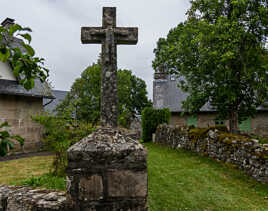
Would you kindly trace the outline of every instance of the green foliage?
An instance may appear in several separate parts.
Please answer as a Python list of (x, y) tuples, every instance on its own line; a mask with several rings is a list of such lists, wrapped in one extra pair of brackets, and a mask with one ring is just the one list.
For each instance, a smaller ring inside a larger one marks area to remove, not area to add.
[(65, 175), (65, 170), (67, 165), (67, 161), (66, 152), (69, 147), (82, 139), (92, 132), (94, 129), (91, 124), (82, 122), (77, 123), (72, 120), (59, 117), (57, 117), (47, 114), (43, 115), (37, 115), (33, 117), (33, 120), (37, 122), (43, 126), (43, 133), (44, 135), (43, 140), (47, 148), (51, 151), (55, 152), (56, 157), (53, 163), (53, 174), (58, 175)]
[(148, 142), (152, 140), (152, 134), (155, 133), (156, 129), (159, 124), (168, 123), (171, 115), (169, 109), (165, 108), (166, 109), (161, 109), (157, 110), (152, 107), (146, 107), (142, 112), (142, 138), (144, 142)]
[(66, 183), (64, 177), (58, 176), (53, 175), (55, 174), (48, 173), (40, 176), (33, 176), (28, 179), (25, 180), (20, 182), (19, 185), (35, 187), (43, 187), (47, 189), (61, 190), (65, 190), (66, 188)]
[[(35, 84), (34, 79), (38, 78), (42, 82), (46, 81), (48, 74), (48, 69), (43, 67), (44, 63), (44, 59), (35, 56), (35, 51), (30, 45), (31, 39), (32, 41), (31, 35), (27, 32), (31, 32), (31, 28), (24, 28), (17, 24), (15, 24), (7, 28), (0, 26), (0, 61), (4, 62), (8, 62), (11, 64), (14, 75), (18, 78), (21, 85), (27, 90), (29, 90), (33, 88)], [(14, 39), (20, 39), (20, 47), (14, 45)]]
[[(78, 120), (89, 122), (95, 125), (99, 123), (100, 117), (100, 101), (101, 97), (100, 95), (101, 87), (100, 89), (101, 75), (101, 64), (93, 64), (83, 71), (80, 78), (76, 79), (76, 80), (72, 86), (71, 90), (61, 104), (57, 106), (56, 111), (59, 116), (66, 115), (70, 118), (74, 117)], [(150, 106), (151, 104), (147, 97), (146, 85), (144, 81), (132, 74), (130, 70), (118, 70), (118, 99), (119, 124), (125, 127), (129, 127), (132, 118), (136, 115), (140, 115), (142, 110), (147, 106)]]
[(10, 127), (7, 122), (3, 122), (5, 123), (0, 124), (0, 157), (3, 156), (5, 156), (8, 152), (9, 149), (13, 149), (14, 147), (14, 145), (12, 141), (16, 141), (19, 142), (19, 143), (22, 147), (24, 143), (24, 139), (22, 137), (18, 136), (12, 136), (8, 131), (4, 130), (1, 130), (5, 127)]
[(183, 91), (189, 93), (189, 97), (183, 102), (183, 107), (187, 112), (194, 113), (198, 112), (207, 102), (218, 112), (220, 119), (230, 119), (230, 128), (238, 127), (238, 123), (255, 114), (257, 108), (265, 102), (268, 98), (268, 52), (267, 48), (268, 28), (268, 6), (267, 1), (257, 0), (256, 1), (248, 0), (239, 1), (235, 0), (194, 0), (188, 14), (188, 19), (184, 23), (180, 23), (176, 28), (170, 30), (167, 38), (160, 38), (154, 51), (155, 55), (153, 66), (156, 71), (166, 71), (169, 73), (177, 75), (180, 81), (178, 85)]

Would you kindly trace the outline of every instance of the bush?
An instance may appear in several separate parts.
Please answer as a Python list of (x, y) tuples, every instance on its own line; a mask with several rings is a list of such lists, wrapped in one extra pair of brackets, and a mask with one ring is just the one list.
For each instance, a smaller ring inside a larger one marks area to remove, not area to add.
[(15, 136), (10, 135), (10, 133), (6, 130), (3, 129), (11, 126), (7, 123), (9, 122), (5, 122), (1, 124), (0, 125), (0, 158), (2, 155), (2, 157), (6, 155), (8, 153), (9, 149), (13, 149), (14, 147), (14, 145), (12, 141), (16, 141), (20, 143), (20, 146), (23, 146), (24, 144), (24, 139), (21, 137), (17, 135)]
[(167, 123), (168, 124), (170, 117), (170, 112), (168, 108), (162, 109), (157, 110), (151, 107), (146, 107), (142, 112), (142, 138), (144, 142), (148, 142), (152, 140), (152, 134), (155, 133), (156, 129), (159, 124)]
[(67, 164), (67, 159), (66, 152), (69, 147), (88, 135), (94, 130), (92, 124), (88, 123), (80, 122), (78, 123), (73, 120), (67, 119), (61, 117), (53, 116), (47, 113), (43, 115), (37, 115), (33, 117), (33, 120), (37, 122), (43, 126), (43, 141), (46, 148), (51, 151), (56, 153), (55, 159), (53, 163), (53, 169), (52, 171), (54, 175), (65, 176), (65, 171)]

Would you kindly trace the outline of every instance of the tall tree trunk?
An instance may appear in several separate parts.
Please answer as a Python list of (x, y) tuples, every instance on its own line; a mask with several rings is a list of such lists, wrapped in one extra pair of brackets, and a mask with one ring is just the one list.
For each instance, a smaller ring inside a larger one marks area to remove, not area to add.
[(238, 124), (238, 112), (234, 110), (230, 112), (229, 125), (230, 133), (237, 134), (239, 133)]

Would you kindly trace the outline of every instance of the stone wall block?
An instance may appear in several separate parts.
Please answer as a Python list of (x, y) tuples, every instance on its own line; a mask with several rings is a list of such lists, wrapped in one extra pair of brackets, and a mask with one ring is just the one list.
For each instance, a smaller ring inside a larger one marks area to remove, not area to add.
[(122, 131), (118, 129), (101, 127), (87, 137), (69, 148), (67, 152), (68, 164), (67, 171), (67, 197), (74, 205), (77, 210), (136, 210), (147, 210), (147, 196), (148, 192), (147, 175), (147, 151), (138, 141), (134, 140)]
[(66, 199), (65, 193), (61, 192), (52, 191), (41, 189), (32, 189), (28, 187), (20, 187), (0, 185), (0, 210), (3, 211), (60, 211), (65, 211), (72, 210), (72, 208)]
[(123, 196), (132, 197), (146, 197), (147, 195), (147, 172), (143, 172), (123, 171), (109, 171), (107, 177), (108, 175), (108, 197), (125, 197)]
[(161, 144), (169, 146), (176, 149), (178, 148), (182, 148), (196, 152), (202, 155), (205, 155), (215, 159), (215, 160), (233, 164), (258, 181), (268, 184), (268, 153), (267, 146), (258, 143), (258, 140), (250, 139), (245, 140), (245, 138), (241, 139), (237, 137), (233, 140), (229, 140), (228, 136), (224, 140), (218, 139), (221, 132), (214, 128), (210, 129), (207, 133), (205, 137), (199, 138), (193, 144), (189, 137), (189, 129), (182, 127), (180, 128), (164, 124), (159, 126), (156, 131), (156, 135), (155, 142)]

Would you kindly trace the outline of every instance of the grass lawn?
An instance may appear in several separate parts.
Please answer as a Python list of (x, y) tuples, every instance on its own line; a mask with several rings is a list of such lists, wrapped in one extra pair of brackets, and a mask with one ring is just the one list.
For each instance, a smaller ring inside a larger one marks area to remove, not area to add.
[(40, 157), (22, 158), (22, 159), (6, 161), (7, 162), (0, 162), (0, 184), (13, 184), (18, 183), (32, 176), (39, 176), (49, 172), (53, 159), (53, 157), (51, 156), (42, 156)]
[[(164, 211), (187, 210), (191, 211), (200, 210), (208, 211), (212, 210), (219, 211), (223, 210), (260, 211), (268, 211), (268, 186), (256, 182), (248, 177), (242, 172), (231, 167), (214, 161), (208, 158), (201, 157), (193, 153), (182, 150), (177, 151), (149, 143), (151, 144), (145, 144), (148, 149), (149, 194), (149, 205), (151, 211)], [(8, 184), (20, 184), (24, 180), (23, 184), (38, 185), (45, 183), (44, 187), (49, 187), (47, 180), (50, 180), (48, 175), (37, 177), (36, 176), (47, 173), (52, 162), (52, 157), (36, 157), (6, 162), (0, 162), (0, 183)], [(54, 183), (61, 183), (60, 189), (64, 188), (64, 179), (61, 180), (53, 178)], [(24, 178), (29, 178), (26, 182)], [(30, 176), (37, 175), (34, 177)]]

